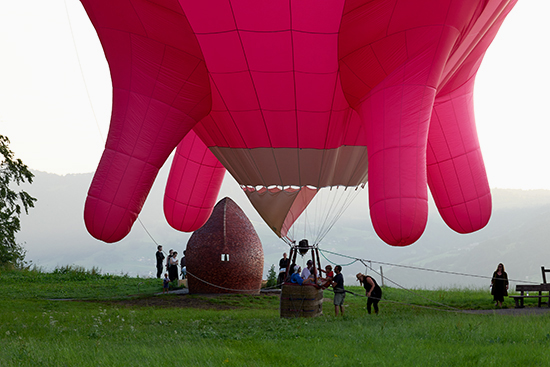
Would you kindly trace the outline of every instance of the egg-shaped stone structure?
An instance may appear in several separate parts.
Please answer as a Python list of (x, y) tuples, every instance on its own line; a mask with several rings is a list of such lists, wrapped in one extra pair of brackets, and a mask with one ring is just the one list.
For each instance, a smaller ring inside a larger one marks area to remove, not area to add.
[(261, 286), (264, 262), (263, 248), (260, 240), (252, 224), (239, 206), (231, 198), (226, 197), (217, 203), (208, 221), (199, 229), (194, 232), (187, 243), (186, 254), (188, 281), (188, 286), (190, 294), (232, 293), (243, 293), (250, 294), (259, 293)]

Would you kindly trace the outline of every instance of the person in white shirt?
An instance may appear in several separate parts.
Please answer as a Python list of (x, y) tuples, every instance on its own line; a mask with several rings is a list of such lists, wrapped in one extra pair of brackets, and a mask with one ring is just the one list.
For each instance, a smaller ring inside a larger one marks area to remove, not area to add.
[(302, 271), (301, 276), (303, 280), (306, 280), (312, 276), (311, 271), (311, 270), (313, 266), (313, 262), (312, 260), (308, 260), (307, 263), (307, 267), (305, 267)]

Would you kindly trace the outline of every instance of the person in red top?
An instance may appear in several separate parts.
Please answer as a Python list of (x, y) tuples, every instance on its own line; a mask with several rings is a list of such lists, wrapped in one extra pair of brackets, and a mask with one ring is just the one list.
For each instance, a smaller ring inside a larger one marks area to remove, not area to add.
[(333, 273), (331, 265), (326, 265), (325, 270), (320, 269), (320, 273), (321, 272), (326, 274), (326, 278), (333, 278), (334, 276), (334, 271)]
[(332, 271), (332, 267), (331, 265), (327, 265), (325, 268), (325, 270), (321, 269), (319, 269), (321, 273), (325, 273), (326, 275), (326, 277), (320, 279), (320, 283), (318, 283), (322, 286), (320, 287), (327, 288), (331, 285), (333, 277), (334, 277), (334, 272)]

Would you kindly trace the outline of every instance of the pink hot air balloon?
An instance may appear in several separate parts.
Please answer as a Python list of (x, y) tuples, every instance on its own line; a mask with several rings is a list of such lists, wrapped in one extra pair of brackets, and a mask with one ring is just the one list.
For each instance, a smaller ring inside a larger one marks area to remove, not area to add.
[(100, 38), (109, 64), (113, 83), (113, 114), (106, 148), (89, 191), (84, 217), (90, 234), (106, 242), (115, 242), (126, 236), (137, 217), (158, 171), (172, 151), (178, 146), (166, 190), (165, 213), (171, 226), (188, 232), (201, 227), (211, 213), (226, 168), (234, 177), (271, 228), (282, 238), (320, 188), (362, 186), (368, 179), (370, 213), (376, 232), (387, 243), (398, 246), (411, 244), (422, 235), (427, 219), (427, 188), (428, 184), (444, 221), (457, 232), (466, 233), (481, 229), (489, 220), (491, 209), (490, 193), (475, 129), (472, 94), (475, 77), (484, 53), (516, 0), (302, 0), (286, 1), (224, 0), (81, 0)]

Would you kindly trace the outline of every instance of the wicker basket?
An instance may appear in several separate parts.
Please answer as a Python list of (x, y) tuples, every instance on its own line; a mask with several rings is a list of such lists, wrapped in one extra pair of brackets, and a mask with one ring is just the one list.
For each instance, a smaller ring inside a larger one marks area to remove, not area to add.
[(285, 283), (282, 287), (280, 299), (280, 317), (290, 318), (295, 317), (315, 317), (322, 314), (322, 310), (323, 290), (313, 285), (302, 285)]

